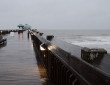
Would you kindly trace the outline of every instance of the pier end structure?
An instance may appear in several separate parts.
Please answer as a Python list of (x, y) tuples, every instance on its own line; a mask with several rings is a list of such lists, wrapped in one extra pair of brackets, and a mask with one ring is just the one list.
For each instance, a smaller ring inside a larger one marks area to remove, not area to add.
[(23, 25), (24, 24), (20, 24), (16, 26), (19, 27), (18, 33), (23, 32), (23, 31), (31, 29), (31, 26), (27, 24)]
[(24, 24), (23, 26), (23, 24), (20, 24), (16, 26), (19, 27), (18, 33), (22, 33), (23, 31)]
[[(35, 30), (31, 30), (29, 31), (35, 47), (36, 47), (40, 55), (43, 62), (45, 68), (47, 72), (48, 76), (51, 81), (53, 85), (90, 85), (88, 84), (97, 85), (109, 85), (110, 83), (110, 71), (109, 73), (110, 67), (110, 63), (105, 61), (108, 61), (110, 56), (105, 50), (103, 54), (103, 55), (101, 59), (100, 58), (96, 60), (92, 60), (92, 62), (89, 62), (82, 58), (81, 54), (84, 53), (80, 50), (84, 50), (83, 48), (63, 41), (54, 37), (49, 38), (49, 41), (46, 37), (51, 35), (47, 35), (43, 34), (41, 36), (41, 33)], [(42, 51), (41, 48), (40, 49), (41, 44), (44, 49)], [(100, 51), (98, 49), (99, 53), (100, 55)], [(85, 55), (82, 57), (86, 57)], [(44, 48), (43, 46), (44, 44)], [(92, 48), (91, 50), (93, 50)]]
[(19, 24), (19, 25), (16, 26), (23, 29), (24, 25), (23, 24)]

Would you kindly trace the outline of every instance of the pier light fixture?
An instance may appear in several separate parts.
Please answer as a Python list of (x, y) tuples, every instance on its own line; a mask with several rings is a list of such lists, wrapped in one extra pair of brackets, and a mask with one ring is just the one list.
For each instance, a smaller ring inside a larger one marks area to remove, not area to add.
[(34, 35), (32, 32), (31, 35)]
[(46, 51), (46, 46), (43, 42), (40, 46), (40, 50), (44, 51), (45, 49)]
[(36, 35), (35, 31), (33, 34)]

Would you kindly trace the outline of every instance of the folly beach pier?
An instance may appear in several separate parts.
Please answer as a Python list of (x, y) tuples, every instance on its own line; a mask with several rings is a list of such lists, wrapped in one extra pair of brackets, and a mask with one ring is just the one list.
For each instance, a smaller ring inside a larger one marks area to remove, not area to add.
[[(22, 32), (19, 32), (19, 30), (1, 30), (0, 34), (4, 37), (2, 38), (7, 40), (7, 43), (3, 43), (0, 47), (0, 84), (3, 85), (110, 85), (110, 56), (105, 49), (101, 48), (88, 48), (84, 47), (84, 48), (74, 45), (71, 44), (56, 38), (52, 35), (45, 34), (34, 29), (30, 29), (26, 30), (22, 30)], [(14, 36), (10, 36), (10, 32), (14, 32)]]
[[(1, 34), (4, 40), (6, 37), (7, 41), (7, 42), (1, 45), (0, 46), (0, 85), (51, 85), (46, 74), (46, 72), (39, 60), (38, 61), (37, 56), (33, 47), (33, 43), (31, 42), (31, 38), (28, 33), (28, 31), (25, 31), (21, 33), (18, 32), (18, 30), (1, 30), (2, 32)], [(11, 31), (12, 32), (14, 32), (14, 36), (10, 36)]]

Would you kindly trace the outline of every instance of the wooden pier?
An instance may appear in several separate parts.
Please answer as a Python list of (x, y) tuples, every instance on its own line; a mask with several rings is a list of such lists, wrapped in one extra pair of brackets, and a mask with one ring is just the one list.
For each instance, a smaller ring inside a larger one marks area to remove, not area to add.
[[(40, 32), (36, 30), (30, 30), (30, 32), (34, 45), (34, 47), (38, 50), (37, 53), (39, 53), (44, 64), (44, 66), (46, 70), (48, 76), (50, 80), (53, 85), (110, 85), (110, 55), (106, 53), (108, 52), (107, 51), (103, 49), (96, 49), (98, 48), (93, 49), (85, 48), (87, 49), (74, 45), (71, 44), (58, 39), (53, 36), (55, 35), (47, 35)], [(42, 47), (43, 49), (39, 48)]]
[[(28, 34), (28, 31), (26, 31), (22, 33), (19, 34), (17, 31), (13, 30), (9, 30), (9, 31), (7, 30), (6, 32), (2, 31), (3, 35), (2, 33), (3, 38), (7, 38), (7, 43), (1, 46), (0, 47), (0, 85), (51, 85), (47, 77), (46, 72), (41, 63), (40, 62), (39, 64), (40, 60), (38, 60), (37, 56), (33, 47), (33, 45), (31, 41), (31, 39)], [(11, 32), (11, 31), (15, 31), (14, 36), (10, 36), (9, 32)]]
[[(88, 48), (83, 48), (63, 41), (54, 37), (54, 35), (47, 35), (36, 30), (31, 29), (26, 31), (24, 29), (22, 33), (17, 32), (19, 31), (17, 30), (1, 30), (0, 33), (3, 37), (3, 38), (7, 38), (7, 43), (0, 47), (0, 84), (3, 85), (52, 85), (110, 85), (110, 56), (105, 49), (101, 49), (95, 48), (92, 49)], [(14, 32), (14, 36), (10, 36), (10, 32)]]

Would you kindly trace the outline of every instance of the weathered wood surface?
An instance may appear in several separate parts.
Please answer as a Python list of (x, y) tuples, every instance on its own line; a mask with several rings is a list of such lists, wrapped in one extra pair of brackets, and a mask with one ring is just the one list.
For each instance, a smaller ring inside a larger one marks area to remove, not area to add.
[(36, 38), (34, 39), (37, 39), (40, 44), (43, 43), (45, 43), (47, 47), (61, 62), (69, 69), (70, 69), (77, 78), (78, 79), (83, 83), (86, 82), (86, 84), (101, 85), (106, 85), (104, 84), (109, 85), (110, 83), (110, 65), (109, 60), (110, 62), (110, 56), (109, 54), (105, 55), (101, 58), (98, 59), (91, 62), (88, 62), (82, 59), (81, 56), (81, 50), (82, 48), (78, 46), (74, 45), (71, 44), (63, 41), (56, 38), (55, 37), (50, 40), (47, 40), (46, 37), (48, 35), (42, 34), (44, 35), (40, 35), (36, 32), (31, 32)]
[(0, 85), (50, 85), (50, 84), (47, 77), (45, 70), (41, 64), (38, 62), (41, 62), (37, 59), (38, 57), (35, 53), (33, 47), (33, 45), (29, 37), (28, 35), (27, 37), (27, 32), (23, 32), (25, 33), (19, 33), (21, 34), (15, 33), (14, 37), (13, 37), (9, 35), (2, 36), (6, 38), (7, 38), (7, 43), (6, 45), (1, 47), (0, 45)]

